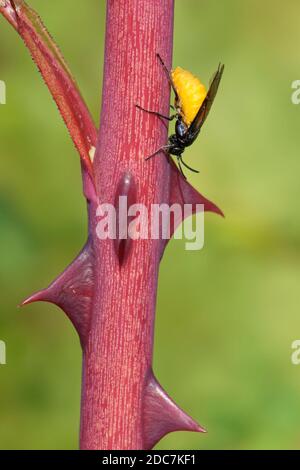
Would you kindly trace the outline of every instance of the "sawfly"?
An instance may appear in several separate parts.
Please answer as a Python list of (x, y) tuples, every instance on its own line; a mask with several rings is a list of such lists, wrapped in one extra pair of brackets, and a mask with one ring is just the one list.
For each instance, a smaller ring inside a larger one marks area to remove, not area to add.
[(176, 119), (175, 129), (175, 133), (168, 138), (168, 143), (157, 150), (145, 159), (148, 160), (161, 152), (170, 155), (176, 156), (178, 164), (181, 174), (185, 177), (183, 172), (182, 165), (194, 172), (199, 172), (187, 165), (182, 159), (182, 155), (186, 147), (190, 146), (197, 138), (204, 123), (208, 115), (215, 97), (217, 93), (224, 69), (224, 64), (219, 64), (218, 68), (211, 80), (208, 92), (198, 78), (188, 71), (178, 67), (173, 70), (169, 71), (159, 54), (156, 54), (164, 70), (175, 95), (174, 109), (175, 113), (170, 116), (165, 116), (158, 112), (145, 109), (138, 105), (135, 106), (141, 110), (169, 121)]

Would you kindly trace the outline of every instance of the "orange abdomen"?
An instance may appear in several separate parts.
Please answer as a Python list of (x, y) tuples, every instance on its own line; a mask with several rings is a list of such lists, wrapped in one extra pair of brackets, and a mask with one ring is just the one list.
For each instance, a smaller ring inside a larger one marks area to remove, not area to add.
[(194, 119), (204, 100), (206, 96), (207, 92), (205, 86), (201, 83), (199, 79), (190, 72), (181, 68), (182, 67), (176, 67), (171, 73), (173, 82), (180, 99), (180, 106), (181, 110), (182, 118), (185, 124), (189, 127)]

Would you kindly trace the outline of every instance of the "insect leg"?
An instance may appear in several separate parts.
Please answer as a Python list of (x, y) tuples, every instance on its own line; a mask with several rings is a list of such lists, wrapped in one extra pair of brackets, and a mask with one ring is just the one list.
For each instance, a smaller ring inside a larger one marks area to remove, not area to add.
[(184, 179), (186, 179), (186, 177), (183, 171), (181, 164), (181, 157), (177, 157), (178, 164), (180, 171), (180, 172)]
[(179, 97), (177, 92), (173, 81), (170, 72), (163, 61), (158, 52), (157, 54), (156, 54), (166, 74), (168, 80), (174, 92), (176, 101), (179, 101)]
[(168, 151), (170, 147), (168, 146), (170, 145), (165, 145), (167, 146), (163, 146), (147, 157), (145, 159), (146, 161), (150, 159), (158, 154), (163, 151), (165, 154), (169, 156), (169, 155)]
[(169, 121), (171, 121), (178, 115), (176, 114), (175, 114), (171, 116), (165, 116), (158, 112), (150, 110), (148, 110), (144, 108), (137, 104), (135, 106), (139, 109), (150, 114), (156, 115), (157, 116), (161, 118), (163, 118)]
[(178, 161), (182, 163), (186, 168), (195, 173), (199, 173), (199, 171), (195, 169), (192, 168), (183, 161), (182, 156), (179, 156), (178, 159)]

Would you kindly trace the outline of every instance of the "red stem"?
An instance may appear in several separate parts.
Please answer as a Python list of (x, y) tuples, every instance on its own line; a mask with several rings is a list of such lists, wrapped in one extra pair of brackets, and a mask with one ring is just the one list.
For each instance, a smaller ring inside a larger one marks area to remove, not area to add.
[[(114, 243), (110, 240), (99, 242), (95, 236), (95, 206), (91, 205), (90, 214), (90, 229), (96, 261), (94, 295), (89, 339), (84, 349), (83, 372), (81, 434), (81, 449), (145, 449), (144, 420), (144, 411), (147, 380), (151, 373), (154, 321), (158, 271), (161, 249), (160, 242), (156, 240), (133, 241), (129, 256), (124, 265), (120, 266)], [(168, 113), (169, 101), (169, 86), (156, 56), (158, 51), (170, 67), (171, 62), (173, 30), (173, 0), (108, 0), (107, 7), (104, 81), (100, 131), (94, 165), (97, 192), (101, 203), (114, 203), (124, 174), (131, 174), (131, 184), (136, 186), (136, 201), (149, 207), (151, 203), (168, 201), (170, 169), (164, 157), (159, 157), (151, 162), (145, 162), (145, 156), (166, 142), (167, 130), (160, 120), (143, 113), (135, 108), (136, 103)]]

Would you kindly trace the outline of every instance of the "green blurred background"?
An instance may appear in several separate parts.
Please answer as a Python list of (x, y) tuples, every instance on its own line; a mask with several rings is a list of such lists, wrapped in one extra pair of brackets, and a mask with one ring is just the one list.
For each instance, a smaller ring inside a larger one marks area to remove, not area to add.
[[(156, 328), (154, 369), (159, 380), (177, 402), (209, 430), (208, 434), (174, 433), (163, 439), (158, 447), (164, 449), (300, 448), (300, 366), (291, 365), (291, 342), (300, 338), (300, 240), (299, 185), (300, 107), (291, 103), (291, 82), (300, 78), (299, 47), (300, 1), (281, 2), (254, 0), (176, 0), (174, 63), (193, 71), (206, 83), (220, 60), (226, 64), (226, 73), (212, 113), (199, 140), (188, 152), (189, 164), (201, 169), (200, 175), (188, 175), (198, 189), (221, 206), (226, 214), (225, 220), (212, 215), (206, 217), (205, 249), (199, 252), (184, 251), (184, 241), (171, 241), (161, 265)], [(47, 285), (72, 259), (86, 239), (86, 205), (82, 197), (78, 157), (50, 96), (21, 41), (6, 22), (0, 17), (0, 79), (7, 83), (7, 106), (0, 106), (0, 279), (1, 293), (0, 316), (0, 338), (7, 342), (7, 366), (0, 366), (0, 449), (76, 449), (78, 439), (81, 359), (79, 343), (69, 321), (55, 306), (40, 303), (19, 311), (16, 305), (29, 293)], [(30, 4), (38, 10), (65, 55), (95, 118), (98, 123), (102, 69), (105, 9), (103, 1), (89, 0), (77, 8), (71, 0), (30, 0)]]

